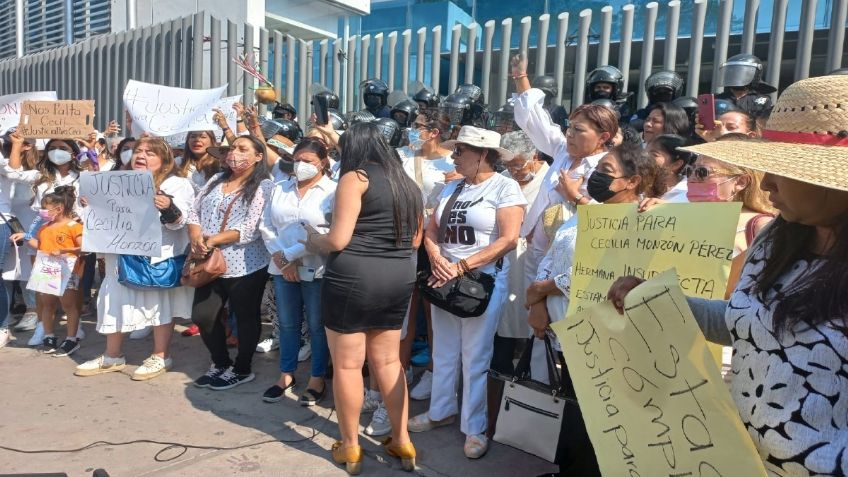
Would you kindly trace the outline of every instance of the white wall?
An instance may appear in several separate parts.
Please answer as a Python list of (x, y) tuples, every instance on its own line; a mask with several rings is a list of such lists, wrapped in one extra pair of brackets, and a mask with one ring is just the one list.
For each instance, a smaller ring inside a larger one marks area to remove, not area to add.
[[(237, 23), (249, 23), (257, 27), (264, 26), (266, 0), (136, 0), (136, 10), (137, 26), (142, 27), (181, 17), (203, 11), (210, 15), (223, 20), (231, 20)], [(112, 0), (112, 32), (119, 32), (127, 29), (127, 0)]]

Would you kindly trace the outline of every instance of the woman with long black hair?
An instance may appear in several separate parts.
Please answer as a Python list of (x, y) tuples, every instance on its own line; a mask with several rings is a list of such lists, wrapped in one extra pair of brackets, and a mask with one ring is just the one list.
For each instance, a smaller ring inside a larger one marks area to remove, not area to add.
[[(268, 276), (267, 267), (271, 258), (259, 233), (264, 209), (273, 188), (265, 158), (266, 152), (264, 144), (253, 136), (240, 136), (231, 147), (209, 149), (212, 154), (222, 157), (225, 169), (211, 178), (198, 195), (188, 217), (188, 225), (192, 257), (205, 257), (215, 248), (219, 248), (226, 264), (226, 272), (210, 283), (196, 289), (192, 312), (192, 321), (199, 326), (204, 343), (210, 352), (213, 363), (208, 372), (195, 381), (195, 386), (223, 390), (253, 380), (255, 376), (251, 371), (251, 364), (261, 330), (260, 305)], [(238, 353), (234, 362), (229, 355), (224, 324), (218, 318), (222, 308), (226, 302), (235, 314), (239, 332)]]
[(334, 370), (333, 389), (342, 440), (333, 445), (333, 459), (353, 475), (360, 472), (363, 453), (358, 443), (359, 419), (364, 397), (361, 371), (367, 354), (372, 371), (376, 376), (392, 425), (392, 436), (386, 447), (388, 454), (401, 458), (404, 470), (410, 471), (414, 469), (415, 449), (407, 433), (408, 399), (405, 378), (399, 357), (401, 329), (415, 281), (414, 250), (420, 245), (423, 203), (420, 190), (404, 171), (396, 151), (388, 145), (375, 124), (359, 123), (351, 127), (340, 139), (341, 167), (332, 222), (328, 234), (322, 234), (307, 225), (307, 248), (328, 254), (322, 287), (322, 313)]
[[(848, 129), (848, 76), (827, 76), (802, 80), (788, 87), (778, 100), (762, 134), (765, 141), (745, 140), (725, 140), (684, 148), (692, 152), (733, 165), (765, 172), (761, 186), (781, 214), (751, 243), (741, 277), (729, 301), (688, 298), (689, 304), (707, 340), (733, 346), (731, 394), (769, 474), (790, 477), (817, 475), (848, 475), (848, 374), (848, 256)], [(622, 277), (613, 284), (608, 297), (621, 312), (626, 294), (642, 281), (634, 277)]]

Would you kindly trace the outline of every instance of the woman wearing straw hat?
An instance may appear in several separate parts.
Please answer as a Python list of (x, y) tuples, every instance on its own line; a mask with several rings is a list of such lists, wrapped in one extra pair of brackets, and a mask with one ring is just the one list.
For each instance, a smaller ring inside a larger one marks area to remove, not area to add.
[[(728, 302), (689, 298), (689, 303), (707, 339), (734, 347), (731, 391), (742, 418), (771, 476), (848, 475), (848, 304), (848, 279), (848, 76), (829, 76), (802, 80), (790, 86), (779, 98), (763, 132), (764, 141), (721, 141), (685, 148), (690, 151), (731, 164), (766, 172), (761, 186), (781, 214), (751, 244), (742, 276)], [(621, 312), (626, 293), (641, 282), (636, 277), (622, 277), (609, 290), (609, 298)]]
[[(517, 182), (495, 172), (494, 167), (498, 161), (508, 161), (513, 154), (500, 147), (501, 134), (471, 126), (463, 126), (456, 140), (444, 142), (443, 147), (452, 148), (456, 171), (466, 179), (448, 184), (442, 192), (433, 219), (426, 225), (424, 243), (433, 272), (429, 285), (437, 287), (466, 272), (476, 269), (495, 277), (495, 284), (486, 311), (478, 317), (462, 318), (436, 307), (432, 307), (433, 349), (433, 383), (429, 410), (409, 420), (409, 432), (421, 432), (452, 423), (458, 411), (456, 385), (459, 381), (457, 374), (461, 364), (463, 387), (460, 431), (467, 435), (463, 451), (468, 458), (481, 458), (488, 449), (486, 393), (487, 373), (492, 357), (494, 336), (498, 326), (500, 312), (507, 298), (508, 259), (504, 256), (516, 247), (526, 201)], [(446, 207), (449, 215), (442, 219)]]

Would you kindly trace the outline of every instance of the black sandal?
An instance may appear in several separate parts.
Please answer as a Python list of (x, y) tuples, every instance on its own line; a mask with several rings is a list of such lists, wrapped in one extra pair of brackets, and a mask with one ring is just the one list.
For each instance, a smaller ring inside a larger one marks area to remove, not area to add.
[(320, 392), (313, 389), (307, 389), (300, 395), (299, 401), (302, 406), (313, 406), (319, 403), (323, 398), (326, 392), (326, 383), (324, 389)]
[(284, 394), (288, 392), (293, 391), (293, 389), (296, 384), (296, 380), (293, 378), (291, 383), (287, 387), (283, 388), (276, 384), (275, 384), (266, 390), (262, 397), (262, 401), (269, 403), (275, 403), (281, 401)]

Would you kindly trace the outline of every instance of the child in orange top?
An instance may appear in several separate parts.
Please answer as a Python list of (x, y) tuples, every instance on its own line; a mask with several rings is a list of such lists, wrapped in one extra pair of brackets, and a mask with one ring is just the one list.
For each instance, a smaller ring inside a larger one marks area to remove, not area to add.
[[(37, 297), (40, 303), (39, 311), (45, 334), (42, 346), (42, 352), (56, 356), (68, 356), (79, 348), (78, 332), (80, 313), (78, 298), (80, 274), (83, 264), (82, 260), (77, 260), (65, 292), (61, 297), (37, 292)], [(62, 255), (79, 257), (82, 243), (82, 224), (76, 220), (73, 211), (75, 199), (75, 192), (73, 186), (60, 186), (52, 193), (46, 194), (42, 200), (40, 215), (47, 223), (38, 233), (37, 237), (30, 240), (29, 245), (43, 253), (57, 256)], [(67, 338), (57, 347), (57, 339), (54, 334), (56, 310), (60, 304), (67, 317)]]

